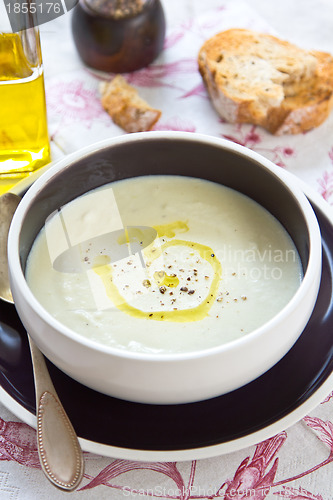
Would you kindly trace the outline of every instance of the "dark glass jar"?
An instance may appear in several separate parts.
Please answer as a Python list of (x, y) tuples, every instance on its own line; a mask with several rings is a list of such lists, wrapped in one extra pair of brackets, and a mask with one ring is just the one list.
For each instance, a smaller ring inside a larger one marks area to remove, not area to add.
[(74, 42), (81, 58), (86, 65), (99, 71), (119, 73), (131, 72), (147, 66), (157, 57), (162, 50), (165, 36), (165, 16), (160, 0), (80, 0), (73, 10), (72, 17), (72, 30)]

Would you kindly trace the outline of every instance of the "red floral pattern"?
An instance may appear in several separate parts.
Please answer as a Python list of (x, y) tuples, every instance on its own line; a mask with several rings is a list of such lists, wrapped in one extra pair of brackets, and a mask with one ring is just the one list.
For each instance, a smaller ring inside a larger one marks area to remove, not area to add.
[[(288, 440), (288, 432), (282, 432), (258, 444), (255, 448), (252, 456), (246, 456), (236, 468), (232, 478), (227, 478), (221, 469), (215, 483), (204, 493), (202, 487), (200, 497), (198, 493), (197, 476), (200, 466), (200, 461), (192, 461), (189, 476), (185, 477), (176, 462), (143, 462), (117, 459), (112, 461), (94, 476), (86, 472), (85, 477), (86, 484), (78, 490), (82, 491), (105, 487), (123, 492), (126, 496), (159, 497), (182, 500), (209, 499), (222, 498), (226, 500), (241, 500), (249, 498), (256, 500), (263, 500), (272, 493), (278, 497), (294, 500), (329, 500), (312, 491), (302, 484), (302, 480), (316, 471), (324, 467), (330, 467), (330, 474), (333, 474), (333, 423), (329, 421), (324, 421), (317, 417), (306, 416), (303, 420), (306, 424), (328, 448), (328, 456), (322, 461), (294, 476), (289, 476), (285, 473), (281, 479), (280, 466), (281, 460), (279, 453)], [(35, 431), (26, 424), (18, 422), (7, 422), (0, 418), (0, 461), (15, 461), (22, 466), (40, 468), (37, 448)], [(126, 486), (117, 480), (120, 476), (129, 475), (137, 470), (144, 470), (156, 472), (156, 476), (151, 476), (152, 483), (145, 489), (133, 486)], [(159, 477), (163, 477), (171, 479), (172, 486), (163, 491)], [(333, 392), (322, 404), (332, 404)], [(88, 459), (90, 454), (86, 454)]]

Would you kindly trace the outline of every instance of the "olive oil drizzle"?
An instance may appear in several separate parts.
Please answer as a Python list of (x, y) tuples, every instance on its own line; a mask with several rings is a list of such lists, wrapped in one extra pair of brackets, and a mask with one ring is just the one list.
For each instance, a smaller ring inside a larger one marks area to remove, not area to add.
[(162, 225), (156, 225), (152, 227), (157, 231), (158, 236), (161, 237), (173, 238), (178, 233), (184, 233), (188, 231), (189, 229), (187, 222), (181, 221), (176, 221), (171, 223)]
[[(159, 321), (190, 322), (204, 319), (208, 314), (216, 298), (220, 280), (222, 275), (222, 268), (219, 261), (210, 247), (197, 243), (185, 240), (174, 239), (166, 242), (156, 251), (156, 247), (153, 246), (146, 249), (150, 259), (152, 261), (159, 257), (167, 248), (177, 246), (185, 246), (191, 248), (210, 264), (213, 272), (213, 278), (211, 282), (209, 290), (206, 296), (198, 306), (187, 309), (179, 309), (168, 311), (163, 310), (151, 311), (143, 311), (129, 304), (124, 298), (119, 291), (113, 280), (112, 274), (113, 270), (109, 257), (100, 255), (94, 262), (93, 270), (101, 279), (107, 295), (116, 307), (120, 310), (136, 318), (149, 319)], [(177, 220), (176, 222), (162, 226), (154, 226), (159, 236), (174, 237), (177, 232), (186, 232), (188, 228), (187, 224)], [(164, 271), (154, 272), (154, 278), (158, 285), (162, 285), (170, 287), (174, 289), (179, 285), (179, 279), (174, 275), (167, 275)]]
[(163, 271), (156, 271), (153, 276), (155, 281), (156, 282), (158, 286), (165, 286), (169, 288), (173, 287), (177, 287), (179, 284), (179, 279), (176, 275), (170, 274), (172, 275), (169, 275)]

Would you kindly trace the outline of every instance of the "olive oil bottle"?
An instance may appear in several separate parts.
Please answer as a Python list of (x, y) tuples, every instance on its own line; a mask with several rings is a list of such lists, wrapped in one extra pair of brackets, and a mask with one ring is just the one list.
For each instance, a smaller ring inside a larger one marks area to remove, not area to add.
[(0, 33), (0, 192), (5, 190), (5, 186), (15, 183), (15, 179), (21, 179), (50, 161), (50, 147), (48, 134), (43, 70), (39, 40), (39, 31), (33, 33), (32, 29), (25, 32), (15, 33)]

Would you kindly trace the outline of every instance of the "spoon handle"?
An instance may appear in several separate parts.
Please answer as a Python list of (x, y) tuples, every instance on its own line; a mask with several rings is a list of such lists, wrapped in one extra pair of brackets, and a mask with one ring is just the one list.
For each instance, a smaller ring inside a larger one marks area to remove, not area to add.
[(71, 491), (75, 489), (81, 481), (83, 476), (84, 468), (82, 451), (75, 432), (69, 419), (58, 397), (48, 371), (43, 354), (41, 352), (29, 335), (28, 335), (34, 370), (36, 398), (37, 434), (38, 450), (42, 469), (49, 480), (60, 489)]

